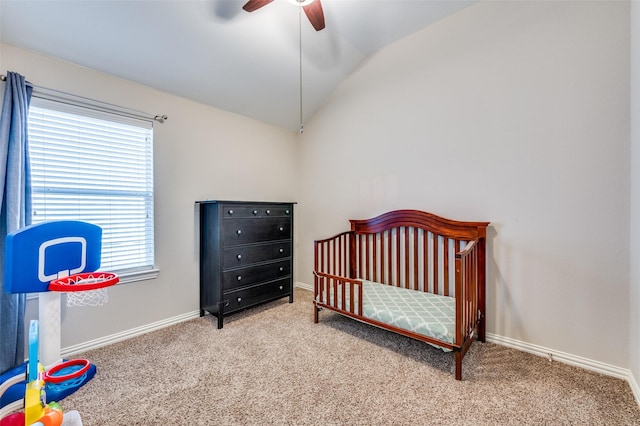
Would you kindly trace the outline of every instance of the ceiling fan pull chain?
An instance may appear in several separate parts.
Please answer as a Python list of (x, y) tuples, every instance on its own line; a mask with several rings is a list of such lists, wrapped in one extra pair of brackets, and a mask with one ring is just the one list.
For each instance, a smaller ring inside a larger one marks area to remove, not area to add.
[(299, 8), (299, 43), (299, 111), (300, 114), (299, 119), (300, 125), (299, 130), (299, 134), (302, 134), (304, 130), (303, 115), (303, 90), (302, 67), (302, 34), (301, 34), (302, 8)]

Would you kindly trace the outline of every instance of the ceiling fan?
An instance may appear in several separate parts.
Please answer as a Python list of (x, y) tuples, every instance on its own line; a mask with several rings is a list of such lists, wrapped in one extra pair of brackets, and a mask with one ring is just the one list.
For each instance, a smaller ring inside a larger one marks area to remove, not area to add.
[[(288, 0), (291, 2), (302, 7), (310, 22), (317, 32), (325, 28), (325, 23), (321, 0)], [(248, 12), (252, 12), (272, 2), (274, 0), (249, 0), (243, 7), (244, 10)]]

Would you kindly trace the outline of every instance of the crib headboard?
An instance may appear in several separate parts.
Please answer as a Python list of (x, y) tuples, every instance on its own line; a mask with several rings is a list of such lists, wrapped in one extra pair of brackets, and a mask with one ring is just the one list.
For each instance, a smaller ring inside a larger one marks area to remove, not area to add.
[(422, 229), (435, 234), (452, 239), (469, 241), (474, 239), (486, 237), (486, 228), (490, 222), (465, 222), (448, 219), (423, 211), (406, 209), (387, 212), (370, 219), (356, 220), (350, 220), (351, 226), (351, 230), (358, 234), (366, 234), (383, 232), (398, 227), (405, 227)]
[(352, 231), (354, 235), (350, 262), (351, 270), (355, 277), (412, 289), (450, 296), (454, 292), (455, 266), (455, 257), (470, 241), (479, 240), (483, 247), (488, 222), (466, 222), (447, 219), (427, 212), (415, 210), (394, 210), (370, 219), (358, 220), (350, 220)]

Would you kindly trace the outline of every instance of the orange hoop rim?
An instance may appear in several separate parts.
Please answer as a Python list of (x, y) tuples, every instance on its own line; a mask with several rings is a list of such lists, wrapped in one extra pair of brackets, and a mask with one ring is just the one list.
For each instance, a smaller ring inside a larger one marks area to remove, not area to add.
[[(86, 359), (75, 359), (73, 360), (65, 361), (53, 367), (44, 373), (44, 381), (57, 384), (71, 379), (79, 377), (83, 374), (87, 372), (90, 366), (90, 362)], [(78, 370), (77, 370), (65, 375), (53, 376), (53, 374), (63, 369), (75, 365), (83, 366)]]
[[(119, 282), (119, 278), (115, 273), (99, 272), (93, 272), (89, 273), (83, 273), (72, 275), (66, 277), (53, 280), (49, 283), (48, 291), (69, 292), (85, 291), (98, 289), (114, 285)], [(84, 283), (83, 281), (88, 281)]]

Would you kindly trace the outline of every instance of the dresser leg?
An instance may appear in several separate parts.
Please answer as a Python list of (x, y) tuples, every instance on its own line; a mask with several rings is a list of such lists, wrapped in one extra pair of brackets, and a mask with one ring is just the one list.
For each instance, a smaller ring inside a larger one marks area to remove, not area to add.
[(222, 329), (223, 327), (223, 317), (222, 313), (218, 313), (217, 320), (217, 329)]

